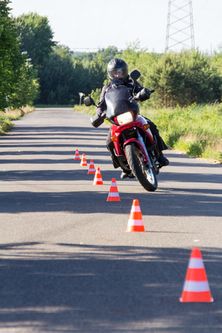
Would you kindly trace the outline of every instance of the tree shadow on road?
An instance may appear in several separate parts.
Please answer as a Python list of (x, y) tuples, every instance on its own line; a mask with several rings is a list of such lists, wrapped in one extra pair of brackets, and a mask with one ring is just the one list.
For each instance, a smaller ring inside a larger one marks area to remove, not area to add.
[[(74, 168), (80, 165), (80, 161), (74, 160), (75, 150), (73, 149), (72, 153), (65, 151), (58, 152), (38, 151), (39, 152), (33, 151), (28, 152), (24, 151), (14, 151), (3, 155), (9, 155), (14, 157), (12, 158), (5, 158), (0, 161), (1, 164), (20, 164), (24, 165), (24, 170), (26, 164), (40, 164), (44, 165), (51, 164), (73, 164)], [(111, 158), (108, 151), (103, 151), (94, 150), (93, 152), (87, 151), (87, 153), (83, 150), (79, 150), (80, 157), (81, 159), (82, 153), (85, 153), (88, 164), (92, 158), (97, 164), (102, 165), (109, 164), (112, 169), (111, 162)], [(15, 172), (11, 171), (5, 171), (3, 178), (16, 178), (20, 176)], [(54, 170), (57, 174), (61, 173), (61, 175), (67, 172), (67, 170)], [(99, 146), (89, 145), (78, 145), (79, 148), (85, 146), (94, 148)], [(23, 170), (23, 174), (31, 172), (29, 171)], [(53, 170), (46, 170), (47, 173), (53, 172)], [(40, 156), (44, 154), (44, 157)], [(61, 158), (58, 158), (61, 154)], [(108, 159), (104, 159), (105, 156)], [(26, 158), (29, 156), (31, 158)], [(56, 159), (55, 157), (58, 155)], [(31, 156), (30, 155), (35, 155)]]
[(53, 133), (60, 135), (90, 135), (97, 136), (104, 135), (104, 133), (107, 133), (108, 128), (104, 128), (94, 129), (93, 127), (81, 126), (53, 126), (55, 125), (49, 126), (24, 126), (20, 125), (13, 128), (13, 129), (9, 134), (3, 137), (1, 137), (6, 139), (15, 135), (15, 136), (19, 135), (20, 136), (27, 136), (50, 135), (48, 136), (55, 134)]
[[(168, 190), (164, 190), (153, 193), (144, 192), (142, 193), (134, 193), (134, 186), (138, 186), (133, 182), (128, 186), (133, 190), (129, 193), (121, 193), (121, 186), (119, 186), (119, 190), (122, 202), (114, 203), (105, 202), (107, 197), (110, 184), (99, 186), (93, 186), (92, 180), (92, 190), (84, 190), (85, 183), (79, 183), (78, 190), (59, 192), (31, 192), (27, 191), (5, 192), (0, 193), (0, 213), (42, 212), (69, 212), (73, 214), (88, 214), (92, 213), (121, 214), (128, 214), (132, 204), (132, 200), (136, 198), (140, 200), (143, 215), (154, 216), (222, 216), (221, 206), (222, 204), (222, 199), (219, 193), (214, 192), (214, 196), (208, 193), (203, 194), (186, 191)], [(80, 186), (83, 189), (79, 190)]]
[(159, 179), (160, 177), (161, 181), (174, 181), (186, 183), (211, 183), (222, 184), (222, 174), (218, 174), (214, 173), (210, 174), (198, 173), (185, 173), (187, 172), (179, 173), (172, 173), (174, 172), (168, 173), (163, 173), (165, 172), (161, 173)]
[(190, 253), (187, 249), (161, 248), (153, 248), (134, 246), (105, 246), (70, 244), (65, 243), (53, 244), (53, 248), (43, 253), (41, 247), (47, 248), (47, 244), (30, 243), (2, 244), (0, 278), (1, 276), (0, 330), (23, 327), (25, 332), (32, 331), (31, 327), (35, 327), (37, 332), (74, 332), (101, 333), (128, 332), (134, 333), (141, 332), (182, 333), (193, 332), (197, 333), (220, 332), (222, 328), (221, 315), (222, 297), (221, 268), (222, 254), (221, 249), (206, 249), (202, 250), (208, 277), (215, 303), (211, 304), (179, 304), (179, 298), (182, 291), (188, 261)]

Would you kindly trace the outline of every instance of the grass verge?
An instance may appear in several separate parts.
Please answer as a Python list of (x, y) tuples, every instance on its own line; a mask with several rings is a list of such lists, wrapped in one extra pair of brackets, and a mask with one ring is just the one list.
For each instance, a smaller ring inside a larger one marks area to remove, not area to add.
[(0, 111), (0, 135), (3, 135), (13, 127), (13, 122), (11, 122), (19, 119), (26, 114), (31, 112), (35, 109), (33, 107), (27, 106), (20, 109), (8, 110), (4, 111)]
[(193, 157), (198, 157), (213, 160), (222, 163), (222, 105), (220, 104), (208, 105), (203, 106), (195, 105), (185, 108), (178, 107), (173, 109), (142, 110), (142, 114), (154, 121), (157, 125), (161, 134), (169, 146), (176, 149), (184, 152)]

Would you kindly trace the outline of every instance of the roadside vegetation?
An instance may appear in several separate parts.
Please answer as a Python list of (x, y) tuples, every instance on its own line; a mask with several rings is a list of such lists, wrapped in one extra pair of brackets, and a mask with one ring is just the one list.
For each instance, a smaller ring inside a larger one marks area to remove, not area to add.
[(9, 8), (10, 1), (6, 0), (0, 2), (0, 81), (0, 135), (1, 135), (8, 131), (13, 125), (12, 121), (18, 119), (26, 113), (31, 111), (32, 107), (26, 107), (26, 105), (32, 105), (38, 93), (39, 86), (36, 71), (33, 66), (31, 60), (27, 55), (27, 53), (23, 52), (20, 47), (20, 41), (14, 18), (10, 17), (10, 6)]
[(3, 135), (9, 130), (13, 127), (13, 121), (20, 119), (23, 116), (28, 113), (32, 112), (35, 109), (32, 107), (28, 106), (17, 109), (13, 109), (2, 111), (0, 111), (0, 135)]
[(177, 150), (184, 152), (193, 157), (199, 157), (217, 161), (222, 163), (222, 105), (206, 105), (205, 106), (195, 105), (183, 108), (179, 107), (175, 108), (149, 109), (142, 110), (142, 114), (153, 120), (157, 124), (162, 136), (163, 136), (169, 146)]
[(10, 17), (10, 9), (9, 5), (10, 1), (5, 0), (0, 2), (0, 78), (0, 110), (3, 111), (8, 108), (19, 108), (28, 104), (32, 104), (38, 93), (38, 85), (37, 74), (27, 54), (20, 49), (20, 41), (14, 18)]
[[(23, 111), (7, 111), (12, 109), (23, 110), (25, 105), (78, 105), (80, 100), (80, 92), (86, 95), (90, 94), (98, 101), (102, 85), (107, 81), (106, 72), (107, 62), (114, 57), (121, 57), (129, 64), (129, 70), (138, 69), (142, 74), (140, 81), (144, 86), (155, 89), (155, 93), (148, 102), (143, 103), (141, 112), (156, 122), (167, 142), (171, 147), (184, 151), (193, 156), (215, 159), (221, 162), (222, 122), (221, 118), (222, 86), (222, 49), (217, 50), (214, 54), (203, 54), (197, 50), (185, 51), (178, 53), (159, 54), (141, 49), (136, 43), (132, 44), (125, 50), (118, 50), (114, 45), (95, 52), (74, 52), (64, 45), (60, 45), (53, 40), (53, 32), (49, 24), (48, 18), (37, 13), (24, 14), (16, 18), (11, 17), (10, 0), (2, 0), (0, 6), (0, 134), (11, 128), (13, 120), (23, 115)], [(86, 109), (78, 106), (74, 109)]]

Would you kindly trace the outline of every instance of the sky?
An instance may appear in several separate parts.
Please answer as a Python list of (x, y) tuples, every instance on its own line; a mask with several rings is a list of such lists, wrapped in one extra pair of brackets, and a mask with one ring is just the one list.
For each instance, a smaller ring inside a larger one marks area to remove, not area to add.
[[(150, 51), (163, 52), (165, 48), (168, 5), (168, 0), (11, 0), (10, 8), (12, 8), (11, 15), (18, 16), (24, 13), (35, 12), (41, 15), (48, 17), (50, 25), (54, 34), (54, 40), (61, 44), (67, 46), (72, 50), (105, 48), (112, 45), (117, 47), (121, 50), (127, 48), (130, 44), (139, 42), (140, 47)], [(195, 39), (195, 46), (202, 51), (207, 52), (211, 52), (218, 49), (222, 44), (222, 0), (193, 0), (194, 31)], [(178, 2), (184, 2), (184, 0), (178, 0)]]

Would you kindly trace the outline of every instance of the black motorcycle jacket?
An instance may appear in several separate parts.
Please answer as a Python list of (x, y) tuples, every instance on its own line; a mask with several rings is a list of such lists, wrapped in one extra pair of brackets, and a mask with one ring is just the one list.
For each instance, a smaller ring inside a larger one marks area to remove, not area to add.
[[(101, 95), (100, 96), (100, 100), (98, 104), (97, 111), (97, 115), (100, 116), (105, 112), (107, 107), (106, 104), (105, 99), (105, 95), (109, 90), (111, 87), (121, 85), (125, 85), (129, 90), (131, 95), (134, 96), (136, 95), (144, 89), (143, 86), (142, 86), (136, 81), (134, 81), (128, 76), (126, 80), (112, 80), (109, 84), (104, 86), (102, 89)], [(140, 99), (138, 100), (143, 101), (149, 99), (150, 95), (150, 93), (148, 89), (145, 89), (146, 90), (146, 94)]]

